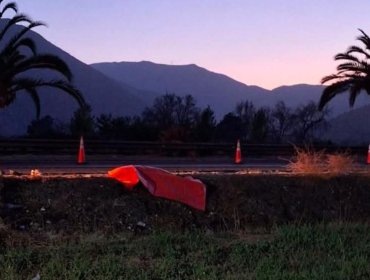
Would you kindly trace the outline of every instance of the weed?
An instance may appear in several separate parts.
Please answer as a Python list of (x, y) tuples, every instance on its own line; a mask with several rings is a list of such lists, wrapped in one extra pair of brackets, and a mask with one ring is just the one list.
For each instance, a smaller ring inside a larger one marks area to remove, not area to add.
[(354, 169), (354, 162), (353, 158), (347, 151), (343, 153), (329, 154), (326, 156), (326, 160), (327, 168), (329, 172), (334, 174), (349, 173), (353, 171)]
[(325, 165), (325, 153), (322, 149), (321, 151), (316, 151), (309, 148), (304, 148), (306, 149), (295, 147), (296, 155), (294, 159), (288, 165), (287, 169), (293, 173), (297, 174), (298, 173), (313, 174), (322, 172)]
[(347, 152), (339, 152), (332, 154), (326, 154), (324, 150), (316, 151), (312, 149), (308, 148), (299, 148), (295, 147), (296, 155), (294, 159), (288, 165), (287, 169), (291, 172), (297, 174), (315, 174), (328, 173), (337, 175), (340, 174), (346, 174), (351, 173), (354, 169), (354, 161), (351, 155)]

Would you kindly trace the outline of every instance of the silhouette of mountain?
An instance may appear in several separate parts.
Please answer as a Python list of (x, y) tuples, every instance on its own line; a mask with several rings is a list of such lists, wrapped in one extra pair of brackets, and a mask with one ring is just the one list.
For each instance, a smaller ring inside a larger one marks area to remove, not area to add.
[(370, 105), (367, 105), (360, 108), (354, 109), (340, 115), (330, 121), (329, 126), (325, 133), (324, 137), (338, 144), (345, 145), (369, 145), (370, 137), (370, 128), (367, 124), (370, 118)]
[[(39, 53), (48, 53), (56, 55), (64, 60), (70, 68), (74, 76), (73, 84), (81, 91), (87, 102), (91, 105), (93, 115), (99, 115), (102, 113), (110, 113), (113, 115), (132, 115), (140, 113), (143, 108), (147, 105), (146, 100), (139, 97), (147, 94), (139, 91), (130, 86), (116, 82), (90, 66), (80, 61), (61, 49), (46, 40), (35, 32), (30, 32), (29, 35), (35, 42)], [(36, 116), (34, 105), (27, 94), (19, 93), (14, 103), (7, 108), (0, 110), (0, 135), (5, 136), (25, 134), (29, 124)], [(68, 121), (72, 116), (74, 111), (78, 108), (76, 102), (66, 94), (55, 89), (47, 88), (40, 89), (41, 107), (41, 116), (49, 115), (61, 121)], [(32, 76), (55, 77), (52, 71), (32, 71)]]
[[(293, 107), (306, 103), (310, 100), (317, 102), (324, 86), (302, 84), (290, 86), (282, 86), (272, 90), (267, 90), (257, 86), (247, 85), (237, 81), (225, 75), (209, 71), (194, 64), (180, 66), (159, 64), (144, 61), (139, 62), (101, 63), (89, 65), (85, 64), (61, 49), (46, 40), (35, 32), (30, 32), (30, 36), (35, 40), (39, 53), (49, 53), (57, 55), (69, 65), (74, 76), (74, 85), (81, 90), (87, 102), (91, 105), (93, 115), (97, 116), (103, 113), (110, 113), (115, 116), (134, 115), (139, 115), (146, 106), (150, 106), (155, 98), (168, 92), (180, 95), (192, 94), (196, 99), (198, 106), (203, 107), (210, 105), (219, 120), (224, 114), (233, 111), (238, 102), (247, 100), (252, 102), (256, 107), (265, 106), (273, 107), (280, 100), (284, 101), (288, 106)], [(20, 93), (14, 104), (5, 109), (0, 110), (0, 136), (20, 135), (26, 133), (27, 127), (35, 117), (35, 108), (27, 94)], [(77, 107), (75, 101), (66, 94), (61, 94), (58, 90), (46, 88), (40, 90), (41, 104), (41, 116), (49, 115), (56, 119), (63, 121), (69, 121)], [(344, 95), (334, 98), (330, 105), (333, 117), (345, 112), (349, 111), (348, 96)], [(370, 98), (361, 94), (356, 102), (355, 109), (370, 103)], [(54, 77), (52, 72), (34, 71), (33, 76)]]
[[(246, 96), (252, 96), (255, 101), (262, 100), (265, 95), (268, 91), (259, 87), (248, 87), (241, 83), (221, 74), (214, 73), (193, 64), (189, 65), (177, 66), (158, 64), (146, 61), (137, 63), (130, 62), (112, 63), (104, 63), (92, 64), (92, 66), (114, 80), (128, 84), (142, 90), (153, 90), (161, 95), (167, 93), (174, 93), (182, 96), (188, 94), (192, 95), (197, 99), (197, 104), (201, 107), (211, 106), (219, 118), (226, 113), (234, 110), (236, 103), (245, 99)], [(147, 97), (152, 100), (154, 97)]]
[[(320, 85), (313, 85), (301, 84), (289, 86), (282, 86), (271, 90), (267, 90), (257, 86), (246, 85), (222, 74), (212, 72), (193, 64), (187, 65), (171, 65), (157, 64), (146, 61), (140, 62), (125, 62), (99, 63), (90, 65), (107, 76), (121, 83), (128, 84), (136, 88), (143, 90), (156, 92), (160, 94), (173, 93), (180, 95), (190, 94), (195, 97), (199, 106), (203, 107), (210, 105), (215, 112), (217, 117), (220, 118), (225, 114), (234, 110), (237, 103), (244, 100), (251, 101), (256, 107), (265, 106), (273, 107), (279, 100), (283, 101), (289, 106), (293, 108), (311, 101), (318, 102), (324, 86)], [(344, 95), (334, 98), (330, 104), (331, 111), (331, 115), (334, 116), (349, 110), (348, 97)], [(370, 102), (370, 100), (360, 96), (355, 107), (359, 107)], [(157, 96), (147, 96), (148, 100), (152, 101)]]

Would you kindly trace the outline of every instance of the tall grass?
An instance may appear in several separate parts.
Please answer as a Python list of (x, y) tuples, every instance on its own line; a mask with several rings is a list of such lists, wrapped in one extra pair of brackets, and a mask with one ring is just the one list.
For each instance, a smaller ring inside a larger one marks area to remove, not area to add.
[(143, 236), (125, 235), (117, 236), (114, 240), (96, 236), (87, 239), (82, 238), (78, 241), (68, 242), (40, 247), (14, 248), (6, 248), (0, 251), (0, 279), (30, 279), (39, 272), (42, 280), (55, 279), (196, 279), (370, 279), (370, 238), (368, 225), (350, 224), (313, 225), (296, 226), (292, 225), (280, 227), (268, 238), (241, 234), (220, 234), (208, 235), (198, 232), (175, 234), (168, 232), (159, 232)]
[(345, 152), (339, 152), (332, 154), (328, 154), (323, 150), (317, 151), (307, 148), (302, 149), (295, 147), (296, 154), (292, 161), (288, 165), (287, 169), (293, 173), (298, 174), (304, 173), (305, 174), (313, 174), (328, 173), (337, 175), (338, 174), (346, 174), (350, 173), (354, 171), (354, 159), (349, 153)]

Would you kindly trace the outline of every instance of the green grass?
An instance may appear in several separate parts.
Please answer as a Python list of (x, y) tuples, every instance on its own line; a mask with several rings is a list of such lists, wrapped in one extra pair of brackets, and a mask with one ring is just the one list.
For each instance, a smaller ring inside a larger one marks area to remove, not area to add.
[(277, 228), (269, 237), (260, 238), (246, 234), (221, 233), (208, 235), (200, 232), (177, 233), (159, 232), (146, 235), (122, 235), (109, 239), (97, 236), (85, 236), (78, 240), (43, 246), (32, 246), (25, 248), (4, 248), (0, 253), (0, 279), (30, 279), (39, 273), (42, 280), (55, 279), (249, 279), (370, 279), (370, 226), (358, 224), (331, 224), (314, 226), (306, 225), (297, 226), (291, 225)]

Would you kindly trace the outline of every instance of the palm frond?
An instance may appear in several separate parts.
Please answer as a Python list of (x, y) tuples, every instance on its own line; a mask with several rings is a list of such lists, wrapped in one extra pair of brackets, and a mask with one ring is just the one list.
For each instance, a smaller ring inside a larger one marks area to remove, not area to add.
[[(18, 50), (21, 47), (25, 47), (31, 51), (33, 55), (37, 55), (37, 50), (35, 42), (30, 38), (23, 38), (14, 45), (14, 48)], [(1, 53), (0, 56), (1, 58)]]
[(46, 54), (38, 54), (40, 55), (33, 56), (26, 59), (21, 62), (14, 67), (9, 74), (14, 76), (32, 69), (47, 69), (55, 71), (61, 74), (65, 77), (71, 82), (73, 76), (67, 64), (63, 60), (58, 57), (54, 55)]
[(358, 53), (363, 55), (368, 59), (370, 59), (370, 54), (363, 49), (357, 46), (350, 46), (347, 50), (346, 54)]
[(334, 60), (347, 60), (357, 62), (360, 60), (355, 56), (351, 54), (345, 53), (340, 53), (336, 55), (335, 54)]
[(0, 18), (2, 18), (4, 14), (7, 10), (13, 10), (16, 14), (18, 11), (17, 4), (15, 2), (11, 2), (7, 4), (3, 7), (3, 8), (0, 13)]
[[(57, 89), (61, 92), (67, 93), (75, 99), (81, 107), (85, 107), (86, 103), (81, 92), (70, 83), (72, 79), (72, 74), (67, 64), (57, 56), (49, 54), (37, 54), (36, 43), (30, 38), (25, 36), (28, 31), (38, 26), (46, 25), (43, 22), (31, 20), (26, 14), (18, 14), (17, 5), (13, 2), (4, 5), (0, 12), (0, 20), (7, 10), (13, 10), (16, 14), (11, 18), (6, 20), (5, 25), (0, 30), (0, 41), (3, 47), (0, 52), (0, 75), (2, 82), (4, 88), (0, 97), (0, 108), (8, 106), (15, 100), (17, 92), (21, 90), (29, 94), (35, 104), (37, 117), (40, 115), (40, 99), (38, 93), (39, 87), (49, 87)], [(56, 71), (62, 79), (51, 80), (35, 79), (27, 77), (28, 70), (38, 70), (36, 69)], [(16, 31), (15, 35), (5, 42), (2, 42), (12, 28)], [(4, 1), (0, 0), (0, 5)]]
[(367, 76), (365, 75), (361, 75), (358, 73), (346, 73), (341, 75), (341, 80), (344, 80), (349, 79), (353, 81), (354, 82), (356, 82), (361, 79), (366, 79)]
[(8, 57), (5, 64), (7, 67), (7, 69), (2, 73), (2, 77), (5, 79), (9, 77), (10, 77), (12, 68), (14, 67), (12, 66), (22, 61), (26, 58), (26, 56), (18, 51), (15, 51)]
[(36, 115), (37, 119), (39, 118), (41, 110), (40, 99), (36, 89), (34, 88), (25, 88), (24, 90), (29, 94), (36, 108)]
[(23, 90), (24, 89), (28, 90), (29, 89), (41, 87), (49, 87), (56, 88), (65, 92), (74, 98), (78, 103), (81, 107), (85, 107), (86, 103), (82, 94), (78, 89), (68, 82), (63, 80), (51, 80), (47, 81), (38, 79), (24, 78), (17, 78), (12, 81), (10, 85), (12, 90), (15, 91)]
[(349, 91), (349, 103), (352, 108), (354, 104), (357, 97), (361, 92), (363, 87), (362, 88), (362, 84), (357, 82), (358, 83), (353, 82), (355, 83), (352, 83), (350, 88)]
[[(0, 54), (0, 57), (4, 55), (8, 55), (8, 51), (9, 53), (12, 49), (16, 49), (17, 47), (17, 42), (30, 30), (35, 27), (40, 26), (44, 26), (45, 24), (39, 21), (34, 21), (36, 22), (32, 22), (26, 27), (25, 27), (9, 40), (5, 47), (3, 49)], [(34, 47), (35, 48), (30, 48), (35, 54), (36, 52), (36, 48)], [(28, 43), (28, 45), (31, 45), (33, 43)]]
[(16, 25), (17, 24), (24, 22), (26, 22), (30, 24), (32, 23), (32, 21), (27, 15), (21, 14), (17, 14), (12, 18), (10, 19), (2, 30), (0, 34), (0, 41), (3, 40), (4, 37), (7, 32), (11, 27)]
[(323, 84), (333, 80), (341, 79), (342, 77), (336, 74), (334, 74), (326, 76), (321, 79), (321, 84)]
[(357, 40), (361, 41), (366, 47), (366, 49), (370, 50), (370, 38), (362, 29), (358, 29), (362, 34), (361, 36), (357, 37)]
[(321, 111), (327, 103), (338, 94), (342, 93), (346, 91), (350, 88), (351, 84), (351, 81), (347, 80), (343, 81), (339, 81), (328, 86), (324, 89), (320, 99), (318, 107)]
[(364, 63), (362, 62), (358, 63), (354, 63), (350, 62), (348, 63), (343, 63), (337, 66), (338, 73), (348, 72), (365, 73), (366, 73), (367, 69), (368, 69), (367, 66), (366, 62)]

